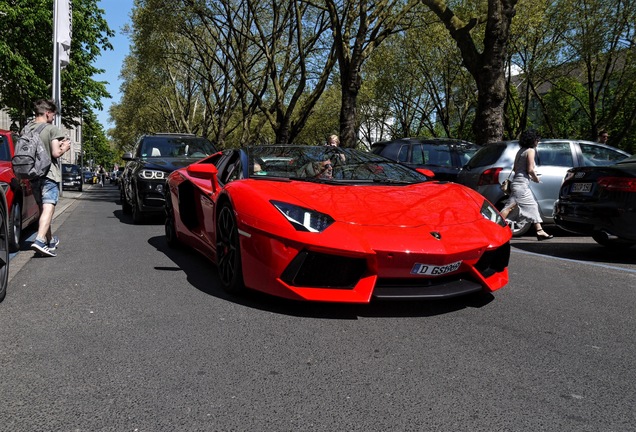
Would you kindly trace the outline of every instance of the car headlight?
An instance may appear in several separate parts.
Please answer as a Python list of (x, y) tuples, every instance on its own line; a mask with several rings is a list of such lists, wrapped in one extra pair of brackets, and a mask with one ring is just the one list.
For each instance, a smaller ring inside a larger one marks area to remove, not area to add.
[(322, 232), (335, 221), (329, 215), (295, 205), (277, 201), (270, 201), (294, 227), (297, 231)]
[(484, 218), (487, 219), (504, 227), (507, 225), (505, 221), (494, 206), (485, 199), (481, 208), (481, 213)]
[(143, 170), (139, 172), (138, 176), (143, 179), (147, 180), (158, 179), (165, 179), (167, 174), (163, 171), (155, 170)]

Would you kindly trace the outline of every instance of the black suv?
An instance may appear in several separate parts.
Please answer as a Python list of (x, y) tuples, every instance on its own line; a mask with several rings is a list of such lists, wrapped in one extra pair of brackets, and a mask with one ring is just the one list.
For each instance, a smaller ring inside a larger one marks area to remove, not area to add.
[(74, 189), (81, 192), (83, 187), (83, 179), (80, 170), (79, 166), (74, 164), (62, 164), (61, 168), (62, 174), (62, 188), (65, 190)]
[(436, 180), (456, 181), (460, 169), (480, 147), (476, 144), (456, 139), (446, 138), (403, 138), (395, 140), (379, 142), (372, 144), (371, 152), (414, 168), (425, 168), (434, 172)]
[(157, 133), (142, 136), (138, 141), (133, 153), (128, 152), (123, 155), (126, 165), (119, 181), (122, 209), (125, 214), (132, 214), (134, 223), (141, 223), (147, 215), (163, 215), (165, 200), (164, 196), (166, 180), (169, 174), (176, 169), (186, 166), (217, 151), (213, 144), (207, 139), (190, 134)]

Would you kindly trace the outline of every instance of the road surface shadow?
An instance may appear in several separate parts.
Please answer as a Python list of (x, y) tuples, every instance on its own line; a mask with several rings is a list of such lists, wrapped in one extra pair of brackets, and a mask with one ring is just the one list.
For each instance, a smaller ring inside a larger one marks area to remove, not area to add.
[[(295, 301), (272, 296), (251, 290), (247, 290), (240, 295), (231, 295), (225, 292), (221, 286), (216, 266), (200, 254), (186, 247), (174, 249), (168, 246), (164, 236), (158, 236), (149, 239), (149, 243), (173, 261), (178, 268), (185, 273), (188, 281), (194, 288), (209, 295), (244, 306), (274, 313), (301, 317), (327, 319), (353, 320), (362, 317), (388, 318), (395, 317), (418, 317), (433, 316), (451, 313), (468, 308), (480, 308), (486, 306), (496, 298), (491, 293), (480, 293), (476, 295), (469, 295), (451, 299), (433, 300), (382, 301), (374, 300), (368, 304), (350, 304)], [(174, 268), (157, 268), (157, 270), (174, 270)]]

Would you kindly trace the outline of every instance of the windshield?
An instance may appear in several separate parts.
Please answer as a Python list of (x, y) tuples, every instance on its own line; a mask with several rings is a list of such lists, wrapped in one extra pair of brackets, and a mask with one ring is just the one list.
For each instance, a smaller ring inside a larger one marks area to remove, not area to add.
[(414, 170), (372, 153), (362, 152), (357, 150), (330, 146), (260, 146), (252, 147), (248, 150), (249, 160), (249, 177), (254, 178), (288, 178), (309, 181), (372, 183), (403, 183), (408, 184), (426, 181), (426, 177)]
[(62, 169), (63, 173), (66, 173), (79, 174), (79, 168), (77, 165), (69, 164), (62, 164)]
[(208, 140), (198, 137), (189, 137), (177, 136), (173, 137), (161, 136), (152, 136), (144, 139), (143, 146), (141, 150), (141, 157), (146, 158), (158, 157), (167, 158), (188, 158), (199, 159), (215, 153), (215, 148)]

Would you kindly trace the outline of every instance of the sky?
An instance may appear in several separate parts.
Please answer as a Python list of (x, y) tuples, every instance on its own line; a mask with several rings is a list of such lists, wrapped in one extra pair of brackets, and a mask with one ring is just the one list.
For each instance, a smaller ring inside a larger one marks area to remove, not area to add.
[(107, 81), (107, 91), (111, 94), (112, 98), (102, 100), (105, 110), (96, 112), (98, 120), (103, 126), (106, 131), (115, 125), (108, 122), (108, 110), (112, 104), (120, 101), (120, 96), (119, 88), (121, 84), (119, 77), (124, 59), (129, 52), (129, 40), (122, 32), (122, 28), (126, 23), (130, 23), (130, 16), (133, 6), (133, 0), (102, 0), (98, 2), (98, 6), (105, 11), (104, 16), (111, 30), (115, 31), (115, 36), (109, 40), (113, 47), (112, 51), (107, 50), (102, 52), (102, 55), (96, 61), (95, 66), (100, 69), (104, 69), (105, 73), (95, 76), (95, 80), (100, 81)]

